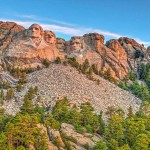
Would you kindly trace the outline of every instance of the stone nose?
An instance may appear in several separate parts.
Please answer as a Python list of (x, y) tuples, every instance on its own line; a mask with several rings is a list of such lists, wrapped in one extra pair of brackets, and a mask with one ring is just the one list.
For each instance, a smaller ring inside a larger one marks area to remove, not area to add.
[(32, 32), (35, 32), (37, 30), (34, 28), (32, 28)]
[(77, 46), (77, 43), (74, 43), (73, 46)]

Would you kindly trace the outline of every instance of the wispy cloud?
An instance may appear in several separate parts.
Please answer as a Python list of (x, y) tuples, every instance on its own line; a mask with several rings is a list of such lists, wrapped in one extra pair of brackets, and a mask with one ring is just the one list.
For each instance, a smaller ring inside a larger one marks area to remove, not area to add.
[(146, 46), (150, 46), (150, 41), (142, 41), (141, 39), (137, 38), (134, 39), (138, 42), (138, 43), (143, 44)]
[(55, 23), (68, 26), (76, 26), (76, 24), (69, 23), (64, 21), (52, 19), (47, 18), (43, 17), (41, 17), (34, 15), (14, 15), (20, 18), (22, 18), (34, 20), (42, 22), (42, 21), (46, 21)]
[[(38, 22), (45, 30), (52, 30), (52, 31), (61, 33), (73, 36), (78, 36), (76, 35), (80, 36), (86, 33), (91, 33), (95, 32), (96, 33), (103, 34), (105, 36), (113, 38), (118, 38), (122, 36), (120, 35), (115, 33), (107, 32), (109, 31), (104, 31), (97, 29), (90, 28), (76, 27), (73, 28), (73, 27), (62, 26), (53, 24), (45, 24)], [(26, 28), (27, 28), (32, 24), (34, 23), (30, 21), (11, 20), (8, 21), (13, 21), (25, 27)], [(0, 20), (5, 21), (7, 20), (5, 19), (1, 19), (0, 17)]]
[(19, 17), (30, 19), (36, 19), (36, 16), (32, 15), (16, 15)]
[[(70, 27), (68, 25), (69, 23), (64, 22), (64, 24), (64, 25), (60, 25), (52, 24), (47, 24), (39, 22), (35, 22), (39, 24), (43, 27), (44, 30), (49, 30), (54, 31), (54, 32), (63, 34), (71, 36), (80, 36), (87, 33), (98, 33), (103, 35), (107, 38), (109, 39), (113, 38), (118, 39), (119, 37), (123, 37), (126, 35), (122, 35), (115, 33), (111, 32), (98, 29), (93, 28), (79, 27), (80, 26)], [(34, 21), (30, 21), (14, 20), (8, 20), (10, 21), (16, 22), (17, 23), (25, 27), (26, 28), (27, 28), (34, 23)], [(135, 40), (141, 44), (144, 44), (146, 48), (149, 44), (150, 46), (150, 41), (143, 41), (138, 38), (134, 38)], [(29, 15), (28, 17), (28, 15), (24, 17), (32, 19), (36, 17), (33, 15)], [(1, 21), (8, 21), (5, 19), (4, 19), (0, 18)], [(58, 21), (54, 20), (57, 22), (60, 22)], [(63, 22), (59, 21), (62, 23), (63, 24)], [(65, 25), (66, 24), (66, 26), (63, 26)]]
[[(81, 35), (81, 31), (80, 30), (75, 28), (62, 26), (53, 24), (45, 24), (38, 22), (36, 23), (40, 24), (43, 28), (45, 30), (51, 30), (55, 32), (61, 33), (72, 36), (75, 35)], [(33, 24), (33, 22), (29, 21), (12, 20), (8, 20), (10, 21), (15, 22), (20, 25), (25, 26), (23, 27), (27, 28)], [(0, 18), (1, 21), (9, 21), (5, 19), (4, 19)]]

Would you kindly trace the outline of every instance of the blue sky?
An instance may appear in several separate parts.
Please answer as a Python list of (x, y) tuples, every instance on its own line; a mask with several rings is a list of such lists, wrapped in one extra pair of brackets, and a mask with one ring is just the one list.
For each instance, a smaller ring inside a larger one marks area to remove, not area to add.
[(150, 0), (89, 0), (29, 0), (8, 0), (6, 1), (1, 1), (0, 8), (0, 20), (5, 21), (14, 21), (27, 28), (34, 23), (39, 23), (45, 29), (51, 30), (56, 33), (57, 37), (61, 37), (69, 40), (71, 36), (78, 35), (82, 35), (86, 33), (93, 32), (97, 32), (104, 35), (106, 40), (119, 38), (121, 36), (125, 36), (136, 39), (138, 42), (142, 43), (146, 46), (150, 45), (150, 10), (149, 8), (150, 4)]

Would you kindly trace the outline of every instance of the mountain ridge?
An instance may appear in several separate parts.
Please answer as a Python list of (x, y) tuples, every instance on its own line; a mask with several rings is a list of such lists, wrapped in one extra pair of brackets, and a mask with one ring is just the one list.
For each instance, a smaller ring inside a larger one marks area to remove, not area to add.
[[(104, 45), (104, 36), (97, 33), (92, 33), (86, 34), (82, 36), (76, 36), (72, 37), (70, 41), (66, 41), (60, 38), (56, 38), (55, 32), (49, 31), (44, 31), (41, 26), (37, 24), (31, 25), (28, 29), (24, 29), (24, 28), (14, 23), (8, 22), (0, 22), (1, 35), (2, 35), (0, 47), (1, 55), (1, 68), (11, 66), (11, 67), (30, 68), (28, 67), (35, 68), (39, 66), (43, 67), (42, 63), (45, 58), (49, 61), (54, 61), (58, 56), (64, 61), (66, 56), (70, 58), (75, 57), (79, 63), (83, 63), (87, 58), (91, 64), (95, 64), (102, 72), (106, 72), (110, 68), (111, 76), (117, 79), (122, 79), (128, 74), (130, 70), (135, 71), (137, 67), (138, 63), (145, 63), (149, 61), (149, 54), (145, 47), (134, 40), (126, 37), (122, 37), (117, 40), (108, 40)], [(14, 31), (12, 32), (9, 41), (6, 37), (10, 35), (5, 32), (11, 28), (11, 24), (15, 24), (16, 27)]]

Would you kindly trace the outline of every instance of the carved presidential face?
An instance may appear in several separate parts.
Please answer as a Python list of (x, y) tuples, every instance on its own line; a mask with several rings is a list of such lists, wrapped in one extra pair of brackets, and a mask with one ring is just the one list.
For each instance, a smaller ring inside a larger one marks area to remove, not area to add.
[(64, 51), (66, 47), (66, 41), (65, 40), (61, 38), (57, 38), (56, 40), (57, 44), (56, 42), (56, 47), (57, 47), (59, 51)]
[(82, 43), (80, 39), (72, 39), (71, 42), (71, 46), (72, 50), (77, 51), (81, 50), (82, 48)]
[(28, 36), (34, 38), (41, 38), (42, 37), (42, 33), (43, 31), (42, 27), (36, 24), (34, 24), (30, 26), (29, 29)]
[(49, 44), (56, 44), (56, 38), (55, 34), (51, 31), (45, 31), (44, 33), (44, 37), (45, 41)]

